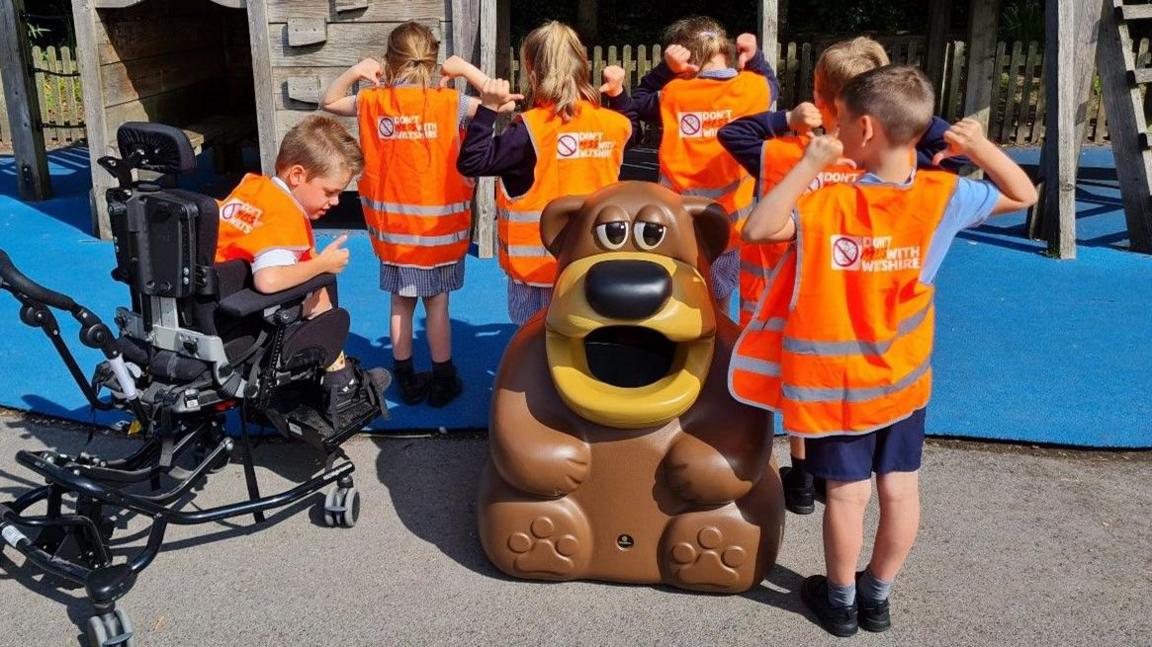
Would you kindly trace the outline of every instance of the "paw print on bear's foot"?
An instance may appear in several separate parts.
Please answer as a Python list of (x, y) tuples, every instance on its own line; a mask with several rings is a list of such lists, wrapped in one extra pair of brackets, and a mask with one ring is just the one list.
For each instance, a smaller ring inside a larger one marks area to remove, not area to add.
[(508, 547), (515, 554), (514, 565), (517, 571), (524, 573), (546, 573), (558, 576), (568, 576), (575, 567), (574, 557), (580, 549), (580, 541), (575, 535), (558, 532), (554, 521), (548, 517), (542, 516), (535, 518), (530, 525), (529, 532), (516, 532), (509, 536)]
[(683, 541), (672, 545), (671, 554), (677, 579), (688, 585), (710, 585), (722, 587), (728, 587), (736, 585), (740, 578), (739, 570), (748, 560), (748, 552), (740, 546), (723, 546), (726, 542), (721, 530), (714, 526), (706, 526), (698, 531), (694, 541)]

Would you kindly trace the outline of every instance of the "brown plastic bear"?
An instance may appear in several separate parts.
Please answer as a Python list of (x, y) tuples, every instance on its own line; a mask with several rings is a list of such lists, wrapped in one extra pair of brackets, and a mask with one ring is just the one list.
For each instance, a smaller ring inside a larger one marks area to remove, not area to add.
[(773, 455), (769, 413), (732, 400), (725, 379), (738, 328), (717, 310), (708, 285), (709, 265), (728, 242), (729, 223), (720, 206), (700, 198), (684, 198), (654, 183), (621, 182), (587, 196), (561, 198), (549, 204), (541, 218), (541, 237), (560, 264), (552, 304), (524, 325), (512, 339), (496, 375), (490, 422), (490, 459), (482, 477), (478, 505), (480, 539), (489, 558), (501, 571), (516, 577), (555, 580), (583, 578), (636, 583), (660, 583), (709, 592), (741, 592), (758, 584), (773, 564), (782, 538), (784, 519), (782, 488)]

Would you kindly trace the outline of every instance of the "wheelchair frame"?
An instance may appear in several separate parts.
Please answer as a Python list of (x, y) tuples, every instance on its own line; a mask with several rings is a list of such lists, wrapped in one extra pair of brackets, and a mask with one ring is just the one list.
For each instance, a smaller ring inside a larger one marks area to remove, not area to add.
[[(332, 275), (324, 275), (295, 288), (269, 296), (245, 290), (219, 302), (221, 309), (245, 316), (262, 315), (275, 330), (270, 352), (257, 341), (244, 356), (253, 363), (247, 379), (227, 357), (220, 337), (181, 328), (173, 296), (188, 295), (189, 281), (144, 299), (133, 289), (133, 312), (120, 309), (116, 319), (124, 336), (150, 340), (152, 346), (209, 363), (211, 388), (201, 390), (202, 383), (141, 391), (136, 380), (144, 370), (127, 361), (111, 330), (96, 315), (66, 295), (41, 286), (22, 274), (0, 249), (0, 287), (21, 302), (20, 320), (46, 334), (91, 406), (99, 410), (121, 409), (130, 412), (146, 441), (141, 447), (124, 458), (108, 459), (82, 452), (76, 457), (53, 451), (18, 451), (16, 461), (46, 479), (47, 485), (28, 491), (12, 501), (0, 502), (0, 551), (7, 544), (44, 572), (82, 586), (95, 611), (85, 627), (90, 644), (98, 647), (136, 644), (131, 618), (115, 604), (132, 589), (138, 574), (151, 564), (161, 549), (168, 524), (189, 525), (214, 522), (249, 514), (260, 524), (266, 511), (289, 505), (336, 483), (323, 503), (325, 521), (331, 526), (353, 527), (359, 514), (360, 498), (351, 476), (355, 468), (339, 445), (360, 430), (367, 421), (325, 436), (305, 424), (306, 437), (327, 456), (323, 472), (291, 489), (261, 497), (253, 463), (247, 405), (267, 406), (272, 393), (283, 385), (301, 382), (276, 370), (285, 328), (299, 312), (298, 305), (309, 292), (336, 282)], [(120, 187), (108, 192), (113, 219), (130, 217), (125, 205), (143, 191), (155, 195), (174, 184), (174, 175), (195, 168), (190, 146), (180, 130), (154, 124), (124, 124), (119, 134), (121, 159), (103, 158), (99, 163), (120, 180)], [(180, 500), (229, 462), (238, 442), (225, 433), (225, 411), (239, 406), (241, 414), (240, 444), (249, 500), (191, 512), (180, 510)], [(124, 511), (151, 519), (146, 544), (124, 563), (114, 563), (109, 546), (116, 525), (108, 511)], [(101, 351), (105, 359), (89, 383), (61, 334), (53, 308), (69, 313), (80, 325), (80, 342)], [(117, 237), (118, 279), (133, 285), (122, 272), (124, 240)], [(161, 173), (149, 183), (133, 180), (133, 169)], [(202, 268), (185, 266), (183, 276), (197, 275)], [(45, 514), (29, 514), (29, 508), (44, 503)], [(147, 485), (149, 493), (127, 492), (127, 488)], [(193, 467), (180, 467), (177, 462), (192, 455)], [(102, 387), (114, 392), (109, 400), (99, 397)], [(66, 511), (65, 500), (74, 498), (74, 512)], [(162, 477), (176, 482), (162, 490)], [(198, 217), (218, 218), (216, 211)], [(75, 557), (64, 556), (75, 548)]]

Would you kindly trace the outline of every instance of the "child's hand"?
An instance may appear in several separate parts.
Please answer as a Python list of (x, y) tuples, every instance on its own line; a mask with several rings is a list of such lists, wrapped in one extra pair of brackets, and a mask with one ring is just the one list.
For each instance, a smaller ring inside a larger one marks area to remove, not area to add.
[(843, 145), (834, 135), (822, 135), (813, 138), (808, 145), (805, 152), (804, 159), (809, 161), (821, 170), (835, 164), (855, 166), (854, 162), (843, 158)]
[(948, 143), (948, 148), (938, 153), (933, 157), (932, 164), (937, 167), (945, 158), (970, 155), (975, 151), (990, 143), (984, 133), (981, 123), (971, 118), (965, 118), (951, 127), (943, 136), (944, 140)]
[(350, 251), (341, 246), (347, 241), (347, 234), (342, 234), (324, 248), (324, 250), (314, 257), (319, 261), (326, 272), (335, 274), (339, 274), (345, 269), (349, 262), (350, 258)]
[(469, 63), (461, 57), (457, 55), (453, 55), (445, 60), (441, 66), (441, 77), (448, 79), (452, 79), (463, 75), (467, 69)]
[(664, 50), (664, 58), (665, 62), (673, 73), (677, 75), (688, 74), (696, 75), (700, 70), (699, 66), (690, 63), (691, 53), (686, 47), (677, 44), (673, 44)]
[(758, 47), (757, 39), (755, 35), (750, 33), (742, 33), (736, 39), (736, 47), (738, 55), (738, 62), (737, 69), (742, 70), (747, 62), (754, 57), (757, 51)]
[(623, 87), (626, 74), (625, 70), (619, 66), (613, 65), (607, 67), (602, 71), (602, 75), (604, 82), (600, 87), (599, 91), (611, 97), (618, 97), (623, 91)]
[(383, 74), (383, 70), (379, 62), (372, 58), (365, 58), (354, 66), (354, 69), (358, 79), (374, 85), (379, 85)]
[(482, 89), (480, 98), (481, 104), (485, 107), (498, 112), (509, 103), (521, 100), (524, 98), (522, 94), (516, 94), (511, 92), (509, 81), (502, 79), (493, 79), (491, 78), (485, 81)]
[(794, 131), (801, 134), (809, 132), (822, 125), (822, 116), (818, 108), (811, 102), (804, 102), (799, 104), (787, 113), (789, 127)]

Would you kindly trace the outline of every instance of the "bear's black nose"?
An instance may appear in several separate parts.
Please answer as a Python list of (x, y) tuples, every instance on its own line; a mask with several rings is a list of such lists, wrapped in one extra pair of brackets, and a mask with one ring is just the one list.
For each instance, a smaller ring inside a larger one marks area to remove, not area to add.
[(612, 260), (597, 263), (588, 271), (585, 281), (585, 290), (587, 301), (596, 312), (608, 318), (633, 320), (646, 318), (656, 313), (672, 294), (671, 277), (663, 267), (653, 262), (640, 260)]

